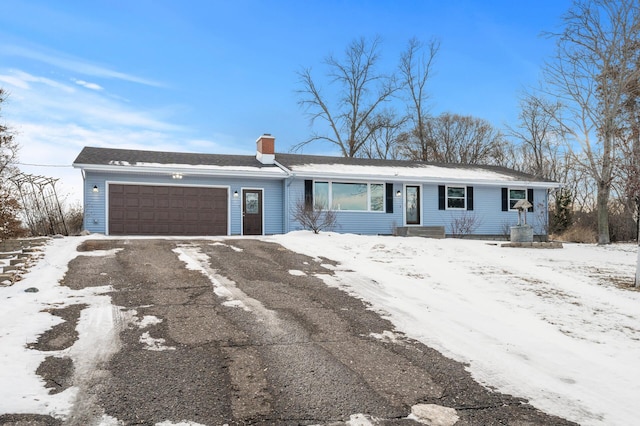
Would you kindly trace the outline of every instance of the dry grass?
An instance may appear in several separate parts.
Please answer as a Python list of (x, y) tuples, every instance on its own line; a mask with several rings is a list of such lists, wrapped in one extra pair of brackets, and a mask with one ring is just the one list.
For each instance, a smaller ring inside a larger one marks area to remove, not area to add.
[(592, 244), (597, 243), (597, 236), (595, 231), (590, 228), (578, 225), (574, 225), (563, 233), (558, 235), (552, 235), (551, 238), (552, 240), (568, 242), (579, 243), (583, 243)]

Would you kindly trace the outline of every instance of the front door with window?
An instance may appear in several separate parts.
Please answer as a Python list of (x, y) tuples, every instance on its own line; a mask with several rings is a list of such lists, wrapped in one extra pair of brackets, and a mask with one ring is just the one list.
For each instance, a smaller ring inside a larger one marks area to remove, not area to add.
[(243, 221), (243, 235), (263, 235), (263, 228), (262, 219), (263, 215), (262, 190), (252, 189), (244, 189), (242, 192), (242, 197), (243, 203), (242, 207)]
[(420, 225), (421, 221), (420, 206), (420, 186), (409, 186), (409, 185), (405, 187), (405, 221), (407, 225)]

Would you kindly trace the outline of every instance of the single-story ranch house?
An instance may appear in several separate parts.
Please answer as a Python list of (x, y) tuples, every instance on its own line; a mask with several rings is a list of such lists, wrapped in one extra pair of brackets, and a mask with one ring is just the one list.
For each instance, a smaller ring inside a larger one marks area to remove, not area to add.
[(82, 170), (84, 181), (84, 228), (91, 232), (113, 235), (252, 235), (278, 234), (303, 229), (295, 218), (296, 205), (329, 208), (337, 213), (335, 232), (366, 234), (393, 234), (408, 227), (444, 227), (447, 234), (459, 234), (466, 223), (474, 235), (501, 237), (509, 234), (509, 227), (518, 223), (518, 213), (513, 207), (518, 200), (527, 199), (534, 206), (526, 216), (536, 235), (545, 235), (549, 191), (559, 188), (559, 184), (501, 167), (350, 158), (274, 153), (275, 137), (264, 135), (257, 139), (257, 156), (183, 153), (84, 147), (72, 165)]

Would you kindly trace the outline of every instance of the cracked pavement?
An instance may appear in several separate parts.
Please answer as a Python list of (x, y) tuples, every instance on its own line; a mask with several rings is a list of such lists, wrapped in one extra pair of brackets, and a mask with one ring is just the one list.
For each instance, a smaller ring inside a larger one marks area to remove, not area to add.
[[(106, 351), (93, 370), (80, 376), (67, 362), (48, 362), (38, 373), (52, 382), (81, 388), (72, 413), (62, 424), (87, 425), (110, 419), (115, 424), (153, 425), (163, 422), (191, 422), (204, 425), (241, 424), (343, 424), (358, 415), (373, 424), (419, 424), (411, 409), (425, 405), (451, 408), (450, 425), (563, 425), (572, 423), (540, 412), (521, 399), (489, 390), (474, 381), (461, 363), (450, 360), (433, 349), (396, 333), (391, 324), (361, 301), (336, 288), (327, 286), (316, 274), (331, 274), (330, 260), (317, 261), (258, 239), (200, 240), (123, 239), (119, 240), (88, 240), (78, 248), (85, 251), (119, 249), (113, 256), (79, 256), (71, 262), (62, 284), (74, 289), (110, 285), (115, 327), (119, 332), (117, 346)], [(77, 338), (69, 325), (45, 333), (36, 345), (43, 351)], [(0, 415), (0, 424), (30, 420), (34, 424), (61, 424), (53, 418)], [(60, 312), (68, 324), (77, 322), (83, 307)]]

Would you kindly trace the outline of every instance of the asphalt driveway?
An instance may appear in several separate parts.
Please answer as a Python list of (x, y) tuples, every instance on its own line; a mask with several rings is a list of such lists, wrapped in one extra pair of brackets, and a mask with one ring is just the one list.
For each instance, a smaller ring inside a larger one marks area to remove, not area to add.
[[(116, 346), (106, 349), (90, 371), (61, 358), (49, 357), (37, 372), (51, 385), (52, 393), (76, 385), (80, 390), (72, 415), (63, 423), (74, 425), (107, 424), (145, 425), (166, 424), (346, 424), (418, 424), (416, 419), (432, 418), (432, 424), (483, 425), (560, 425), (572, 423), (542, 413), (520, 399), (488, 390), (475, 382), (462, 365), (417, 342), (394, 334), (392, 325), (359, 300), (325, 284), (316, 274), (331, 274), (329, 258), (320, 262), (287, 250), (275, 244), (253, 239), (186, 241), (152, 239), (110, 240), (88, 240), (78, 248), (84, 251), (120, 249), (114, 256), (79, 256), (71, 262), (62, 284), (74, 289), (110, 284), (118, 340)], [(84, 307), (77, 305), (51, 312), (66, 320), (43, 335), (33, 347), (42, 350), (56, 350), (70, 346), (78, 338), (75, 327)], [(46, 416), (0, 415), (0, 423), (57, 424), (62, 423)]]

